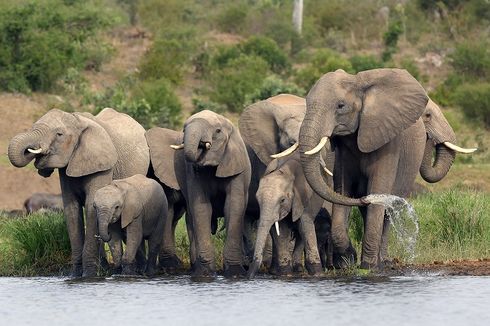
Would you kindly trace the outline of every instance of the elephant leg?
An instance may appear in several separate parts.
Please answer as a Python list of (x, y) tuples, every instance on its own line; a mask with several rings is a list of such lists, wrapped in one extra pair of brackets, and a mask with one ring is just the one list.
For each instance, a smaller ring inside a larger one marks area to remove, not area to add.
[(332, 259), (334, 268), (345, 268), (356, 263), (357, 259), (357, 254), (351, 243), (348, 233), (348, 220), (351, 208), (347, 206), (333, 204), (332, 222), (331, 231), (333, 256)]
[(112, 230), (110, 229), (114, 226), (110, 224), (109, 228), (111, 236), (111, 240), (109, 242), (109, 247), (111, 254), (114, 266), (114, 274), (119, 274), (121, 271), (122, 256), (123, 254), (122, 239), (121, 235), (120, 230)]
[(388, 248), (389, 236), (391, 227), (391, 223), (389, 217), (385, 214), (383, 222), (383, 228), (381, 241), (381, 245), (379, 257), (379, 262), (382, 264), (389, 264), (390, 262), (388, 255)]
[(253, 258), (254, 250), (254, 243), (253, 239), (255, 231), (254, 225), (255, 219), (251, 216), (245, 215), (244, 221), (243, 236), (243, 250), (244, 264), (248, 267), (251, 263)]
[(164, 221), (160, 221), (159, 225), (156, 229), (151, 235), (148, 240), (148, 261), (145, 273), (149, 276), (153, 276), (156, 271), (156, 267), (157, 259), (162, 240), (163, 225)]
[(243, 222), (245, 211), (245, 206), (248, 200), (248, 191), (243, 184), (241, 178), (236, 178), (228, 184), (227, 195), (225, 201), (225, 208), (224, 210), (226, 222), (226, 239), (224, 249), (224, 273), (225, 277), (232, 277), (243, 276), (247, 273), (243, 267), (242, 254), (242, 238)]
[(142, 274), (144, 273), (147, 264), (146, 245), (145, 240), (143, 239), (140, 244), (136, 253), (135, 260), (137, 273)]
[(82, 263), (82, 257), (84, 238), (83, 211), (82, 206), (74, 196), (73, 194), (67, 195), (65, 190), (63, 190), (64, 213), (71, 247), (71, 265), (72, 263), (71, 277), (81, 277), (83, 272)]
[(174, 205), (169, 205), (167, 217), (164, 219), (163, 234), (163, 238), (161, 247), (159, 255), (159, 266), (167, 272), (172, 273), (178, 270), (182, 269), (183, 265), (181, 260), (177, 257), (176, 253), (175, 240), (175, 228), (180, 217), (179, 215), (176, 219), (175, 214)]
[(292, 232), (291, 228), (286, 221), (282, 220), (279, 224), (280, 235), (278, 236), (274, 228), (271, 232), (273, 243), (273, 252), (272, 265), (270, 270), (271, 274), (277, 275), (281, 276), (292, 275), (292, 250), (291, 246), (292, 240)]
[(293, 258), (292, 256), (293, 262), (292, 261), (293, 266), (293, 272), (296, 273), (303, 273), (303, 260), (305, 249), (305, 245), (302, 237), (297, 235), (294, 242), (295, 242), (293, 253)]
[(316, 238), (315, 227), (314, 222), (312, 218), (306, 215), (301, 217), (299, 221), (299, 232), (304, 243), (305, 265), (307, 270), (310, 275), (319, 275), (322, 271), (322, 266), (318, 250)]
[(123, 255), (122, 260), (122, 274), (129, 275), (134, 275), (137, 273), (136, 258), (137, 253), (141, 250), (141, 246), (143, 241), (142, 232), (142, 228), (141, 223), (137, 223), (135, 221), (129, 224), (126, 229), (126, 249)]
[(189, 242), (189, 255), (190, 261), (191, 271), (193, 271), (197, 256), (196, 243), (194, 239), (194, 234), (192, 222), (192, 218), (190, 212), (188, 211), (185, 216), (186, 226)]
[(214, 256), (214, 248), (211, 239), (211, 227), (212, 205), (206, 198), (194, 198), (190, 203), (190, 208), (192, 220), (193, 241), (195, 244), (195, 248), (197, 255), (193, 265), (193, 275), (198, 277), (201, 276), (210, 276), (214, 275), (216, 270)]

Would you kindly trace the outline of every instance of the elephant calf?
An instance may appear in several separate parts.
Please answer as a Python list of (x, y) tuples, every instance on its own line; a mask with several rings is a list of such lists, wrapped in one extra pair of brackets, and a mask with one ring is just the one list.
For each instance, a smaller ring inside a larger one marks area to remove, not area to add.
[(41, 209), (46, 209), (58, 211), (63, 211), (63, 202), (61, 194), (39, 193), (35, 193), (26, 199), (24, 203), (24, 207), (27, 213), (30, 214), (37, 211)]
[[(109, 243), (114, 262), (116, 268), (122, 265), (122, 274), (134, 274), (136, 270), (136, 255), (139, 249), (144, 252), (144, 240), (148, 240), (148, 262), (146, 268), (146, 274), (151, 275), (155, 273), (156, 261), (163, 236), (163, 230), (168, 211), (168, 204), (163, 188), (155, 181), (138, 174), (128, 178), (114, 181), (110, 184), (98, 190), (95, 195), (94, 202), (98, 224), (99, 235), (102, 240)], [(122, 239), (126, 244), (126, 250), (122, 255)]]

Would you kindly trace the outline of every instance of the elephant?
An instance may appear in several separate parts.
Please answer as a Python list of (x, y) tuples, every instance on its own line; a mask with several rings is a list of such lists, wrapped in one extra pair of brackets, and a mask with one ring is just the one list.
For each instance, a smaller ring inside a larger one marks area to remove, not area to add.
[(57, 211), (63, 211), (63, 203), (61, 194), (39, 193), (35, 193), (24, 201), (24, 207), (27, 213), (30, 214), (37, 211), (41, 209), (47, 209)]
[(185, 173), (180, 176), (180, 169), (177, 170), (177, 179), (187, 204), (186, 214), (189, 236), (191, 240), (191, 253), (192, 275), (200, 277), (214, 276), (216, 270), (214, 258), (214, 252), (211, 240), (212, 224), (216, 225), (216, 217), (225, 217), (226, 238), (224, 249), (224, 264), (223, 268), (225, 277), (237, 277), (245, 275), (242, 258), (242, 238), (243, 220), (248, 198), (248, 191), (251, 175), (251, 167), (246, 148), (239, 131), (229, 120), (218, 114), (208, 110), (204, 110), (189, 117), (184, 124), (184, 130), (183, 143), (172, 147), (177, 150), (182, 150), (184, 154)]
[(176, 253), (175, 238), (175, 229), (179, 220), (185, 212), (186, 203), (177, 178), (176, 169), (182, 169), (180, 175), (185, 174), (184, 161), (184, 156), (182, 152), (173, 150), (170, 146), (179, 143), (183, 142), (183, 133), (165, 128), (154, 127), (147, 131), (145, 136), (150, 150), (150, 158), (151, 162), (148, 176), (158, 181), (165, 191), (168, 203), (168, 217), (165, 221), (162, 244), (159, 255), (159, 264), (162, 269), (169, 273), (174, 273), (183, 269), (183, 263)]
[[(281, 223), (288, 217), (293, 223), (297, 221), (299, 237), (304, 244), (305, 264), (309, 275), (319, 274), (322, 270), (320, 258), (317, 246), (317, 240), (315, 230), (315, 218), (321, 207), (324, 200), (313, 191), (305, 179), (300, 161), (299, 155), (294, 155), (283, 159), (276, 159), (270, 162), (263, 177), (261, 178), (256, 196), (260, 207), (260, 217), (255, 246), (254, 259), (249, 271), (249, 279), (254, 276), (261, 264), (265, 243), (271, 227), (275, 225), (276, 232), (271, 232), (274, 239), (274, 251), (277, 255), (273, 256), (275, 273), (280, 274), (288, 274), (292, 272), (293, 264), (287, 242), (292, 232), (288, 227), (289, 223)], [(301, 257), (303, 245), (296, 245), (301, 249), (295, 255)], [(296, 258), (294, 265), (301, 259)]]
[[(140, 124), (127, 115), (110, 108), (106, 108), (95, 116), (88, 113), (69, 113), (53, 108), (32, 125), (31, 130), (14, 136), (9, 143), (8, 156), (11, 163), (17, 167), (23, 167), (33, 160), (39, 174), (45, 177), (50, 176), (56, 167), (58, 169), (62, 193), (64, 214), (66, 219), (71, 248), (72, 277), (89, 277), (97, 275), (97, 263), (98, 243), (95, 238), (97, 228), (93, 200), (96, 191), (103, 186), (110, 184), (112, 180), (124, 178), (137, 174), (147, 174), (149, 164), (149, 151), (144, 134), (145, 130)], [(85, 220), (83, 216), (83, 208), (85, 208)]]
[[(95, 194), (93, 205), (95, 209), (98, 226), (98, 233), (103, 242), (108, 242), (110, 247), (116, 269), (122, 266), (122, 273), (131, 275), (136, 273), (136, 254), (141, 247), (144, 253), (145, 241), (148, 240), (148, 258), (145, 273), (150, 276), (155, 274), (157, 258), (163, 237), (163, 230), (168, 210), (167, 198), (163, 189), (157, 181), (148, 178), (140, 174), (137, 174), (127, 178), (112, 181), (112, 183), (97, 190)], [(122, 240), (127, 244), (123, 255)]]
[(321, 263), (323, 269), (333, 269), (333, 248), (331, 232), (331, 217), (332, 205), (325, 201), (323, 206), (318, 213), (315, 219), (315, 229), (317, 241), (317, 245), (320, 257)]
[[(385, 68), (365, 71), (352, 75), (340, 70), (323, 75), (310, 90), (306, 98), (307, 107), (305, 117), (299, 133), (299, 148), (303, 169), (308, 182), (315, 192), (328, 201), (333, 203), (332, 222), (332, 240), (334, 252), (334, 267), (344, 267), (346, 262), (355, 262), (357, 258), (347, 233), (347, 222), (351, 206), (359, 206), (364, 220), (364, 232), (360, 268), (373, 269), (381, 267), (386, 258), (386, 253), (382, 249), (382, 238), (386, 239), (389, 220), (384, 219), (384, 206), (372, 203), (367, 195), (374, 194), (404, 195), (407, 187), (412, 185), (421, 165), (426, 143), (426, 130), (421, 117), (428, 102), (428, 97), (422, 86), (406, 70)], [(335, 161), (333, 174), (334, 188), (328, 186), (322, 173), (320, 153), (325, 145), (328, 152), (333, 148), (335, 155)]]
[[(422, 178), (429, 183), (434, 183), (443, 179), (448, 172), (455, 158), (456, 152), (466, 154), (474, 152), (477, 148), (463, 148), (456, 145), (456, 137), (453, 130), (444, 116), (441, 110), (430, 98), (422, 116), (423, 121), (427, 132), (427, 137), (426, 146), (420, 171)], [(436, 151), (434, 162), (432, 161), (434, 150)]]

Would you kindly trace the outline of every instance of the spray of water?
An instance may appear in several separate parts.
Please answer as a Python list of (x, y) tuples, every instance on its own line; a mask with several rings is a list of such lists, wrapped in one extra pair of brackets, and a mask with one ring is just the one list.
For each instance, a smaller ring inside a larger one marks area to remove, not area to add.
[(397, 239), (404, 249), (408, 262), (413, 262), (416, 255), (415, 250), (419, 228), (418, 218), (413, 207), (403, 198), (397, 196), (384, 194), (373, 194), (367, 196), (366, 199), (372, 204), (380, 204), (385, 206), (385, 215), (389, 218), (395, 232)]

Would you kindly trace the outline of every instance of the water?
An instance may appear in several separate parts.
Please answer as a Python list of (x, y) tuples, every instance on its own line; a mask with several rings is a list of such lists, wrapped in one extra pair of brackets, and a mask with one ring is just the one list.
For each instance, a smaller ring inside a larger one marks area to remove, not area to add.
[(490, 277), (448, 277), (429, 275), (413, 275), (400, 277), (381, 277), (314, 280), (302, 279), (288, 281), (268, 278), (261, 278), (251, 281), (228, 281), (220, 278), (208, 283), (192, 282), (188, 276), (166, 278), (131, 280), (110, 278), (89, 282), (77, 282), (59, 278), (0, 278), (0, 324), (5, 325), (158, 325), (214, 325), (352, 325), (365, 324), (388, 325), (489, 325)]
[(403, 198), (394, 195), (378, 194), (367, 195), (366, 199), (372, 204), (380, 204), (385, 206), (385, 213), (389, 218), (396, 235), (397, 240), (405, 251), (406, 260), (412, 263), (416, 256), (416, 246), (419, 229), (418, 217), (413, 207)]

